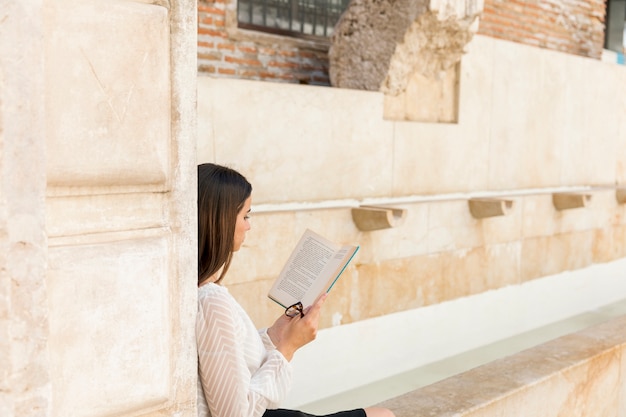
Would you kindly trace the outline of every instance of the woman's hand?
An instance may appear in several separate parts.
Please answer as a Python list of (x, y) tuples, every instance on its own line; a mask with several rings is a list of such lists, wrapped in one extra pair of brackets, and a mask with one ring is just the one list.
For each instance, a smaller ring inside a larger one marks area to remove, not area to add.
[(328, 294), (324, 293), (317, 298), (314, 304), (304, 309), (304, 316), (298, 316), (291, 318), (283, 314), (275, 322), (267, 331), (269, 336), (276, 347), (285, 357), (290, 362), (296, 350), (315, 339), (318, 327), (321, 308)]

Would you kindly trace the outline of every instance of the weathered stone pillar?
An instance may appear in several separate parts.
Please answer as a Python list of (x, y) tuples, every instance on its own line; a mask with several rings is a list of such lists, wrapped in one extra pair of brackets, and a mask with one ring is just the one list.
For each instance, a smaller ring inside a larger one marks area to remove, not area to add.
[[(388, 96), (396, 97), (404, 93), (412, 77), (417, 74), (429, 81), (422, 85), (447, 83), (453, 86), (456, 81), (454, 70), (478, 26), (478, 18), (483, 8), (483, 0), (353, 0), (334, 29), (329, 53), (331, 82), (333, 86), (383, 92)], [(436, 88), (453, 95), (457, 89), (443, 86)], [(440, 106), (429, 99), (429, 105)], [(446, 100), (455, 105), (457, 100)]]
[(45, 231), (45, 200), (46, 178), (45, 172), (44, 73), (42, 0), (6, 0), (0, 2), (0, 396), (0, 415), (4, 417), (41, 417), (50, 415), (51, 393), (47, 344), (49, 332), (46, 282), (45, 278), (47, 249)]
[(185, 416), (195, 416), (197, 372), (194, 332), (197, 290), (196, 277), (196, 63), (197, 4), (195, 0), (0, 0), (0, 417), (10, 417)]

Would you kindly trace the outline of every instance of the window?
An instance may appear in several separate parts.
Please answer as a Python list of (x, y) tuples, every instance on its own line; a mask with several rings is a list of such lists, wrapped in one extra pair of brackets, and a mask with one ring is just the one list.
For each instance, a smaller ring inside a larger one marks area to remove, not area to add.
[(625, 47), (626, 17), (626, 0), (606, 0), (606, 17), (605, 40), (604, 48), (609, 50), (623, 54)]
[(349, 0), (238, 0), (238, 26), (242, 28), (258, 30), (273, 33), (301, 37), (327, 37), (331, 35), (334, 26), (337, 22), (342, 12), (347, 8)]

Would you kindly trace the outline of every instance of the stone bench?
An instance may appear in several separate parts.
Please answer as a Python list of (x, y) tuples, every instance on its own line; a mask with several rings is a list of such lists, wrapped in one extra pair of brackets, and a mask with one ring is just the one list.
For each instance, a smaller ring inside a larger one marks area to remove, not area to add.
[(379, 404), (393, 410), (397, 417), (454, 416), (491, 417), (495, 416), (516, 417), (584, 417), (626, 417), (626, 314), (575, 333), (567, 335), (507, 357), (497, 360), (389, 400)]

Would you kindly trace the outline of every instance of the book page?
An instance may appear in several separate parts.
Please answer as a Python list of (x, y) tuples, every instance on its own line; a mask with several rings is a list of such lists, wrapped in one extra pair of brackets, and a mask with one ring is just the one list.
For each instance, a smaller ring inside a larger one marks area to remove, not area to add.
[(287, 293), (297, 300), (302, 300), (306, 292), (310, 289), (314, 282), (316, 277), (322, 272), (328, 262), (334, 256), (334, 250), (310, 236), (303, 241), (300, 249), (288, 265), (288, 268), (279, 283), (278, 289)]
[(356, 247), (347, 246), (343, 247), (336, 245), (311, 231), (307, 230), (294, 250), (270, 292), (269, 297), (285, 307), (301, 301), (305, 307), (312, 304), (316, 297), (332, 285), (347, 263), (346, 257), (352, 248), (353, 253), (350, 253), (350, 259), (354, 253)]

